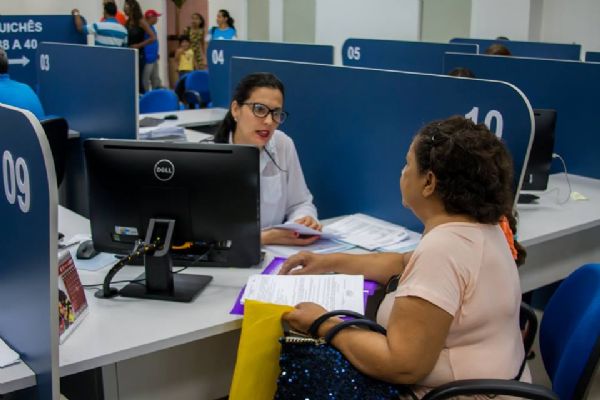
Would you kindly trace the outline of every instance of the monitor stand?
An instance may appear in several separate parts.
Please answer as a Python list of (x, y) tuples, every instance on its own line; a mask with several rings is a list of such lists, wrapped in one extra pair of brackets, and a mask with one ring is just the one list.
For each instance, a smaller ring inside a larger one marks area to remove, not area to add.
[(212, 280), (212, 276), (183, 274), (182, 275), (174, 274), (172, 270), (172, 260), (169, 252), (175, 221), (171, 220), (151, 219), (146, 236), (146, 243), (154, 243), (158, 241), (162, 244), (162, 249), (156, 251), (151, 255), (144, 255), (145, 273), (138, 276), (135, 280), (142, 280), (146, 283), (138, 282), (132, 282), (119, 291), (120, 296), (183, 302), (191, 302), (204, 288)]

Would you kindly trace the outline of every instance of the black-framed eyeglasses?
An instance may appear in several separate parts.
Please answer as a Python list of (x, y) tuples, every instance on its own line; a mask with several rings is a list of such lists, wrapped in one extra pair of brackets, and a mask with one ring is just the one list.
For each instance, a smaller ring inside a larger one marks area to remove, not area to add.
[(393, 275), (388, 281), (385, 286), (385, 294), (388, 294), (393, 292), (397, 289), (401, 275)]
[(272, 109), (265, 105), (265, 104), (253, 102), (247, 102), (245, 103), (241, 103), (241, 105), (246, 105), (250, 107), (252, 111), (255, 116), (260, 118), (264, 118), (270, 113), (274, 121), (279, 124), (283, 123), (287, 119), (288, 113), (280, 108), (276, 108)]

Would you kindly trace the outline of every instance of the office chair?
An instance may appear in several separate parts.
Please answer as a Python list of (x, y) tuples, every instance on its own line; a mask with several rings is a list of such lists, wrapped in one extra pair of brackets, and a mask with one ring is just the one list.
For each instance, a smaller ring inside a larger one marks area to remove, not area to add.
[(193, 109), (202, 108), (203, 103), (201, 95), (197, 91), (193, 90), (188, 90), (186, 91), (185, 91), (183, 96), (184, 100), (184, 103), (186, 103), (189, 109)]
[(538, 320), (534, 310), (531, 306), (523, 302), (522, 301), (520, 309), (520, 317), (521, 329), (524, 334), (523, 339), (525, 354), (529, 356), (534, 342), (538, 327)]
[(156, 89), (145, 93), (140, 99), (139, 104), (140, 112), (141, 114), (157, 112), (175, 111), (179, 109), (179, 100), (175, 92), (169, 89)]
[(66, 119), (61, 117), (50, 117), (41, 121), (40, 122), (48, 140), (51, 151), (53, 157), (57, 183), (59, 187), (63, 180), (65, 172), (67, 155), (68, 137), (69, 128)]
[(208, 107), (211, 100), (210, 92), (209, 87), (209, 76), (208, 71), (198, 70), (187, 74), (185, 81), (185, 92), (194, 91), (198, 93), (200, 97), (201, 101), (201, 108)]
[(551, 298), (545, 309), (540, 328), (540, 351), (547, 372), (552, 382), (553, 392), (543, 386), (508, 380), (488, 379), (462, 380), (443, 385), (429, 392), (422, 400), (439, 400), (461, 395), (488, 394), (496, 394), (509, 395), (531, 399), (583, 399), (589, 387), (600, 358), (600, 264), (588, 264), (579, 268), (565, 279)]

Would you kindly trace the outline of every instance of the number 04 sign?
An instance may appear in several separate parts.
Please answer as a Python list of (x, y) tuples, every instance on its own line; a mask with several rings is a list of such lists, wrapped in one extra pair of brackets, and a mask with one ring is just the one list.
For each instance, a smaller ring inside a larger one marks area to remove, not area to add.
[(31, 199), (29, 173), (26, 161), (19, 156), (15, 161), (10, 151), (5, 150), (2, 157), (2, 172), (4, 191), (8, 203), (13, 204), (17, 203), (20, 210), (24, 213), (29, 212)]

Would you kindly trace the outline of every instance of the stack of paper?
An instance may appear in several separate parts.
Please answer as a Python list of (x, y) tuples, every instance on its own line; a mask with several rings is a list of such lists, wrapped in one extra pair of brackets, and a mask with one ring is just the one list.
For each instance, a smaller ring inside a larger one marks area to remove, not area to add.
[(352, 214), (324, 227), (324, 232), (338, 236), (343, 241), (366, 249), (371, 251), (378, 248), (394, 246), (409, 238), (406, 229), (397, 225), (375, 218), (362, 214)]
[(185, 132), (183, 127), (175, 126), (159, 126), (157, 127), (140, 128), (139, 133), (139, 139), (144, 140), (186, 140)]
[(247, 299), (257, 300), (270, 303), (294, 306), (301, 302), (314, 302), (328, 310), (347, 309), (364, 314), (364, 276), (358, 275), (328, 274), (330, 275), (254, 275), (249, 278), (241, 301), (243, 302)]

